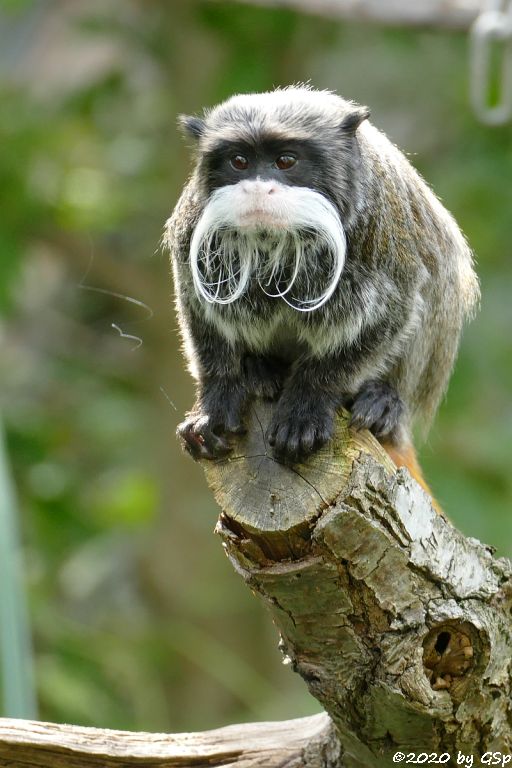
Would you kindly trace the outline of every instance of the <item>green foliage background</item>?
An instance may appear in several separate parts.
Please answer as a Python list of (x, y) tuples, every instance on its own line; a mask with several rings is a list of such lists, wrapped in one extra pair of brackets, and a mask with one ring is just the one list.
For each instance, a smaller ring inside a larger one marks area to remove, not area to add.
[[(213, 533), (217, 512), (199, 469), (179, 453), (174, 428), (193, 399), (192, 386), (179, 352), (167, 259), (158, 249), (162, 227), (190, 170), (188, 154), (175, 128), (177, 113), (198, 111), (237, 91), (260, 90), (305, 79), (372, 106), (373, 120), (404, 148), (462, 225), (477, 255), (483, 295), (482, 311), (466, 333), (450, 391), (421, 454), (428, 478), (450, 517), (467, 533), (497, 547), (500, 554), (512, 556), (512, 364), (511, 353), (512, 307), (512, 126), (493, 130), (479, 125), (469, 109), (466, 35), (429, 31), (418, 32), (353, 25), (235, 3), (187, 1), (11, 2), (0, 10), (1, 111), (0, 345), (1, 405), (21, 511), (25, 574), (33, 625), (40, 710), (43, 719), (131, 729), (176, 730), (202, 729), (241, 720), (290, 717), (318, 710), (299, 679), (281, 665), (275, 632), (262, 608), (232, 572)], [(143, 340), (142, 346), (118, 334), (112, 323)], [(149, 311), (117, 294), (148, 304)]]

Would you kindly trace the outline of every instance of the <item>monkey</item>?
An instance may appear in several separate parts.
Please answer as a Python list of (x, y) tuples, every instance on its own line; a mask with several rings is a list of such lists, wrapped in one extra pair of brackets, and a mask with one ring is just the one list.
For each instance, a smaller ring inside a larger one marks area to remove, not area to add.
[(266, 438), (276, 459), (292, 465), (304, 461), (332, 438), (337, 410), (347, 408), (354, 429), (370, 429), (398, 466), (404, 466), (428, 490), (417, 461), (411, 433), (416, 421), (429, 425), (448, 385), (464, 321), (472, 316), (480, 295), (470, 247), (455, 221), (401, 151), (369, 121), (370, 110), (331, 91), (300, 84), (262, 93), (236, 95), (199, 116), (180, 116), (181, 129), (195, 142), (195, 169), (166, 225), (164, 239), (171, 253), (178, 317), (189, 367), (197, 382), (197, 403), (177, 430), (186, 450), (196, 459), (218, 459), (230, 455), (234, 436), (244, 432), (247, 407), (253, 397), (271, 398), (276, 403)]

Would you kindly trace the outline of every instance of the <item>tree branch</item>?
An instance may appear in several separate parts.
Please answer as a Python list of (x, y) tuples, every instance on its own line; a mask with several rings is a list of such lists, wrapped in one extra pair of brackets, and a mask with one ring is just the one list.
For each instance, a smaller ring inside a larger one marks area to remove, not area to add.
[(264, 438), (271, 406), (257, 407), (248, 436), (238, 445), (236, 458), (206, 466), (208, 479), (223, 510), (218, 529), (233, 565), (268, 607), (281, 634), (283, 653), (333, 719), (343, 749), (345, 766), (378, 766), (397, 751), (480, 752), (495, 750), (512, 753), (511, 657), (512, 653), (512, 563), (493, 557), (491, 550), (474, 539), (467, 539), (432, 508), (431, 500), (405, 470), (396, 471), (379, 445), (368, 433), (352, 433), (342, 417), (334, 441), (305, 464), (290, 469), (274, 461)]
[(32, 768), (113, 768), (139, 766), (146, 768), (212, 768), (216, 766), (233, 766), (237, 768), (300, 768), (330, 768), (335, 765), (330, 756), (337, 747), (328, 716), (320, 713), (316, 716), (281, 722), (238, 725), (200, 733), (169, 735), (127, 732), (20, 720), (0, 719), (0, 766), (14, 768), (25, 766)]
[(395, 751), (448, 753), (455, 761), (458, 750), (476, 757), (488, 751), (512, 754), (512, 562), (494, 557), (491, 550), (474, 539), (466, 538), (433, 510), (430, 499), (405, 470), (397, 470), (370, 433), (354, 433), (340, 416), (333, 441), (304, 464), (288, 468), (275, 460), (267, 445), (266, 432), (273, 405), (258, 403), (253, 407), (247, 434), (238, 440), (231, 458), (204, 464), (208, 480), (223, 511), (217, 527), (234, 568), (266, 604), (281, 635), (281, 646), (287, 660), (302, 677), (328, 714), (281, 723), (235, 726), (205, 733), (168, 736), (128, 733), (0, 719), (0, 766), (43, 768), (85, 768), (89, 766), (233, 766), (274, 768), (357, 768), (388, 764)]
[(289, 8), (303, 13), (322, 16), (332, 19), (340, 19), (361, 22), (373, 22), (388, 25), (419, 27), (443, 27), (455, 29), (467, 29), (484, 7), (482, 0), (409, 0), (349, 0), (238, 0), (247, 4), (284, 8)]

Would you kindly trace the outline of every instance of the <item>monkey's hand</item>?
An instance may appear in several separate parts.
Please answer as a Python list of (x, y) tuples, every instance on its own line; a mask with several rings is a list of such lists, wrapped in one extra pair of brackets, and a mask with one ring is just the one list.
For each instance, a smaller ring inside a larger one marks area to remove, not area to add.
[(279, 400), (268, 431), (268, 441), (273, 448), (276, 457), (293, 463), (305, 460), (310, 454), (319, 448), (331, 438), (334, 430), (335, 410), (335, 402), (331, 396), (314, 388), (300, 387), (296, 386), (286, 388)]
[(196, 460), (222, 458), (231, 452), (230, 436), (243, 433), (245, 429), (243, 425), (242, 416), (247, 397), (247, 392), (242, 382), (223, 379), (218, 379), (209, 383), (204, 389), (194, 409), (188, 414), (186, 419), (177, 427), (177, 433), (181, 440), (183, 448)]
[(385, 382), (374, 380), (365, 383), (354, 398), (352, 404), (348, 404), (351, 410), (351, 425), (357, 429), (369, 429), (378, 439), (391, 439), (397, 435), (404, 411), (404, 405), (396, 390)]

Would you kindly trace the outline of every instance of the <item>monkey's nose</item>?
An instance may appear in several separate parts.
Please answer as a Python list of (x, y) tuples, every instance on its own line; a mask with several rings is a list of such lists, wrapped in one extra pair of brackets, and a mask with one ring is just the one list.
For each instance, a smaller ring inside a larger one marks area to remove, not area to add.
[(277, 185), (271, 181), (256, 180), (252, 181), (246, 181), (242, 182), (241, 187), (242, 191), (245, 193), (263, 195), (269, 194), (274, 194), (277, 190)]

